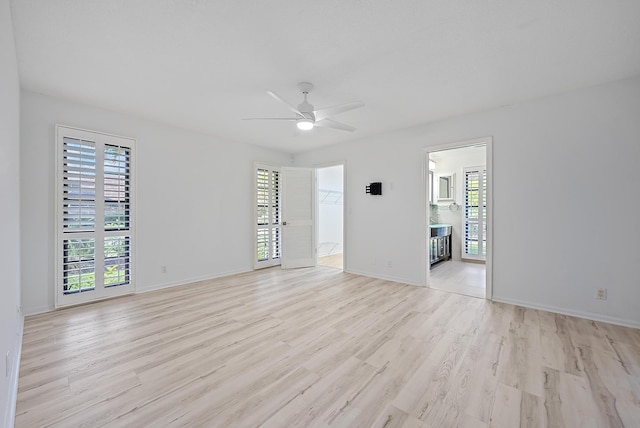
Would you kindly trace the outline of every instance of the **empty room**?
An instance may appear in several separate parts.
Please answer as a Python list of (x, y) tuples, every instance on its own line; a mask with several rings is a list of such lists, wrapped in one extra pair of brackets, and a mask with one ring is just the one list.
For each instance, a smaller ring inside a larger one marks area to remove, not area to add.
[(0, 427), (636, 427), (640, 425), (640, 233), (638, 226), (640, 147), (640, 2), (629, 0), (492, 1), (320, 1), (144, 0), (138, 1), (0, 0), (0, 265), (3, 272), (0, 305)]

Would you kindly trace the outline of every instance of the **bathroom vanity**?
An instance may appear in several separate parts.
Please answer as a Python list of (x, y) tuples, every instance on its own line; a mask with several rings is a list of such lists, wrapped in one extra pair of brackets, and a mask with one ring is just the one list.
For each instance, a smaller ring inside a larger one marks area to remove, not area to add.
[(447, 224), (431, 224), (429, 227), (430, 236), (429, 245), (430, 266), (442, 261), (451, 259), (451, 242), (452, 226)]

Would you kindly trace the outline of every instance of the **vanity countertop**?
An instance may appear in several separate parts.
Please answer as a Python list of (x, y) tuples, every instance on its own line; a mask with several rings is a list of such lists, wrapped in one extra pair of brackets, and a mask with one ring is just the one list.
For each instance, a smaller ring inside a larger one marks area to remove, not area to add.
[(452, 232), (452, 226), (448, 224), (430, 224), (429, 227), (430, 227), (429, 234), (432, 238), (437, 237), (449, 236)]

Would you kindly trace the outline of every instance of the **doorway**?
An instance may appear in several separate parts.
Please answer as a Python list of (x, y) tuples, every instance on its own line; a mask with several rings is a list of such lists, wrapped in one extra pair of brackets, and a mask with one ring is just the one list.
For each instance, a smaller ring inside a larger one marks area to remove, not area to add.
[(318, 265), (344, 270), (344, 258), (343, 254), (344, 234), (344, 164), (335, 165), (317, 168), (318, 233)]
[(253, 258), (254, 270), (278, 265), (285, 269), (316, 266), (317, 262), (316, 231), (317, 208), (316, 187), (316, 168), (301, 168), (274, 166), (255, 162), (254, 167), (255, 180), (254, 195), (254, 216), (253, 220), (254, 234)]
[(425, 283), (431, 288), (477, 297), (490, 299), (492, 294), (491, 269), (491, 161), (492, 139), (489, 137), (428, 148), (425, 158), (426, 206), (426, 236)]

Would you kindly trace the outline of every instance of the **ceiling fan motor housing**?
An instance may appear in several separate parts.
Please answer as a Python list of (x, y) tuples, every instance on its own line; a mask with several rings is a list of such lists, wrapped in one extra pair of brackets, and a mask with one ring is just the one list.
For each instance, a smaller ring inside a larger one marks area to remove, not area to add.
[(310, 121), (315, 121), (315, 117), (313, 112), (315, 107), (307, 101), (307, 95), (311, 92), (313, 88), (313, 84), (308, 82), (300, 82), (297, 86), (299, 90), (303, 93), (304, 101), (298, 105), (299, 112), (304, 114), (305, 118), (312, 120)]
[(297, 106), (300, 113), (302, 113), (305, 117), (306, 118), (315, 121), (314, 108), (311, 104), (305, 101)]

